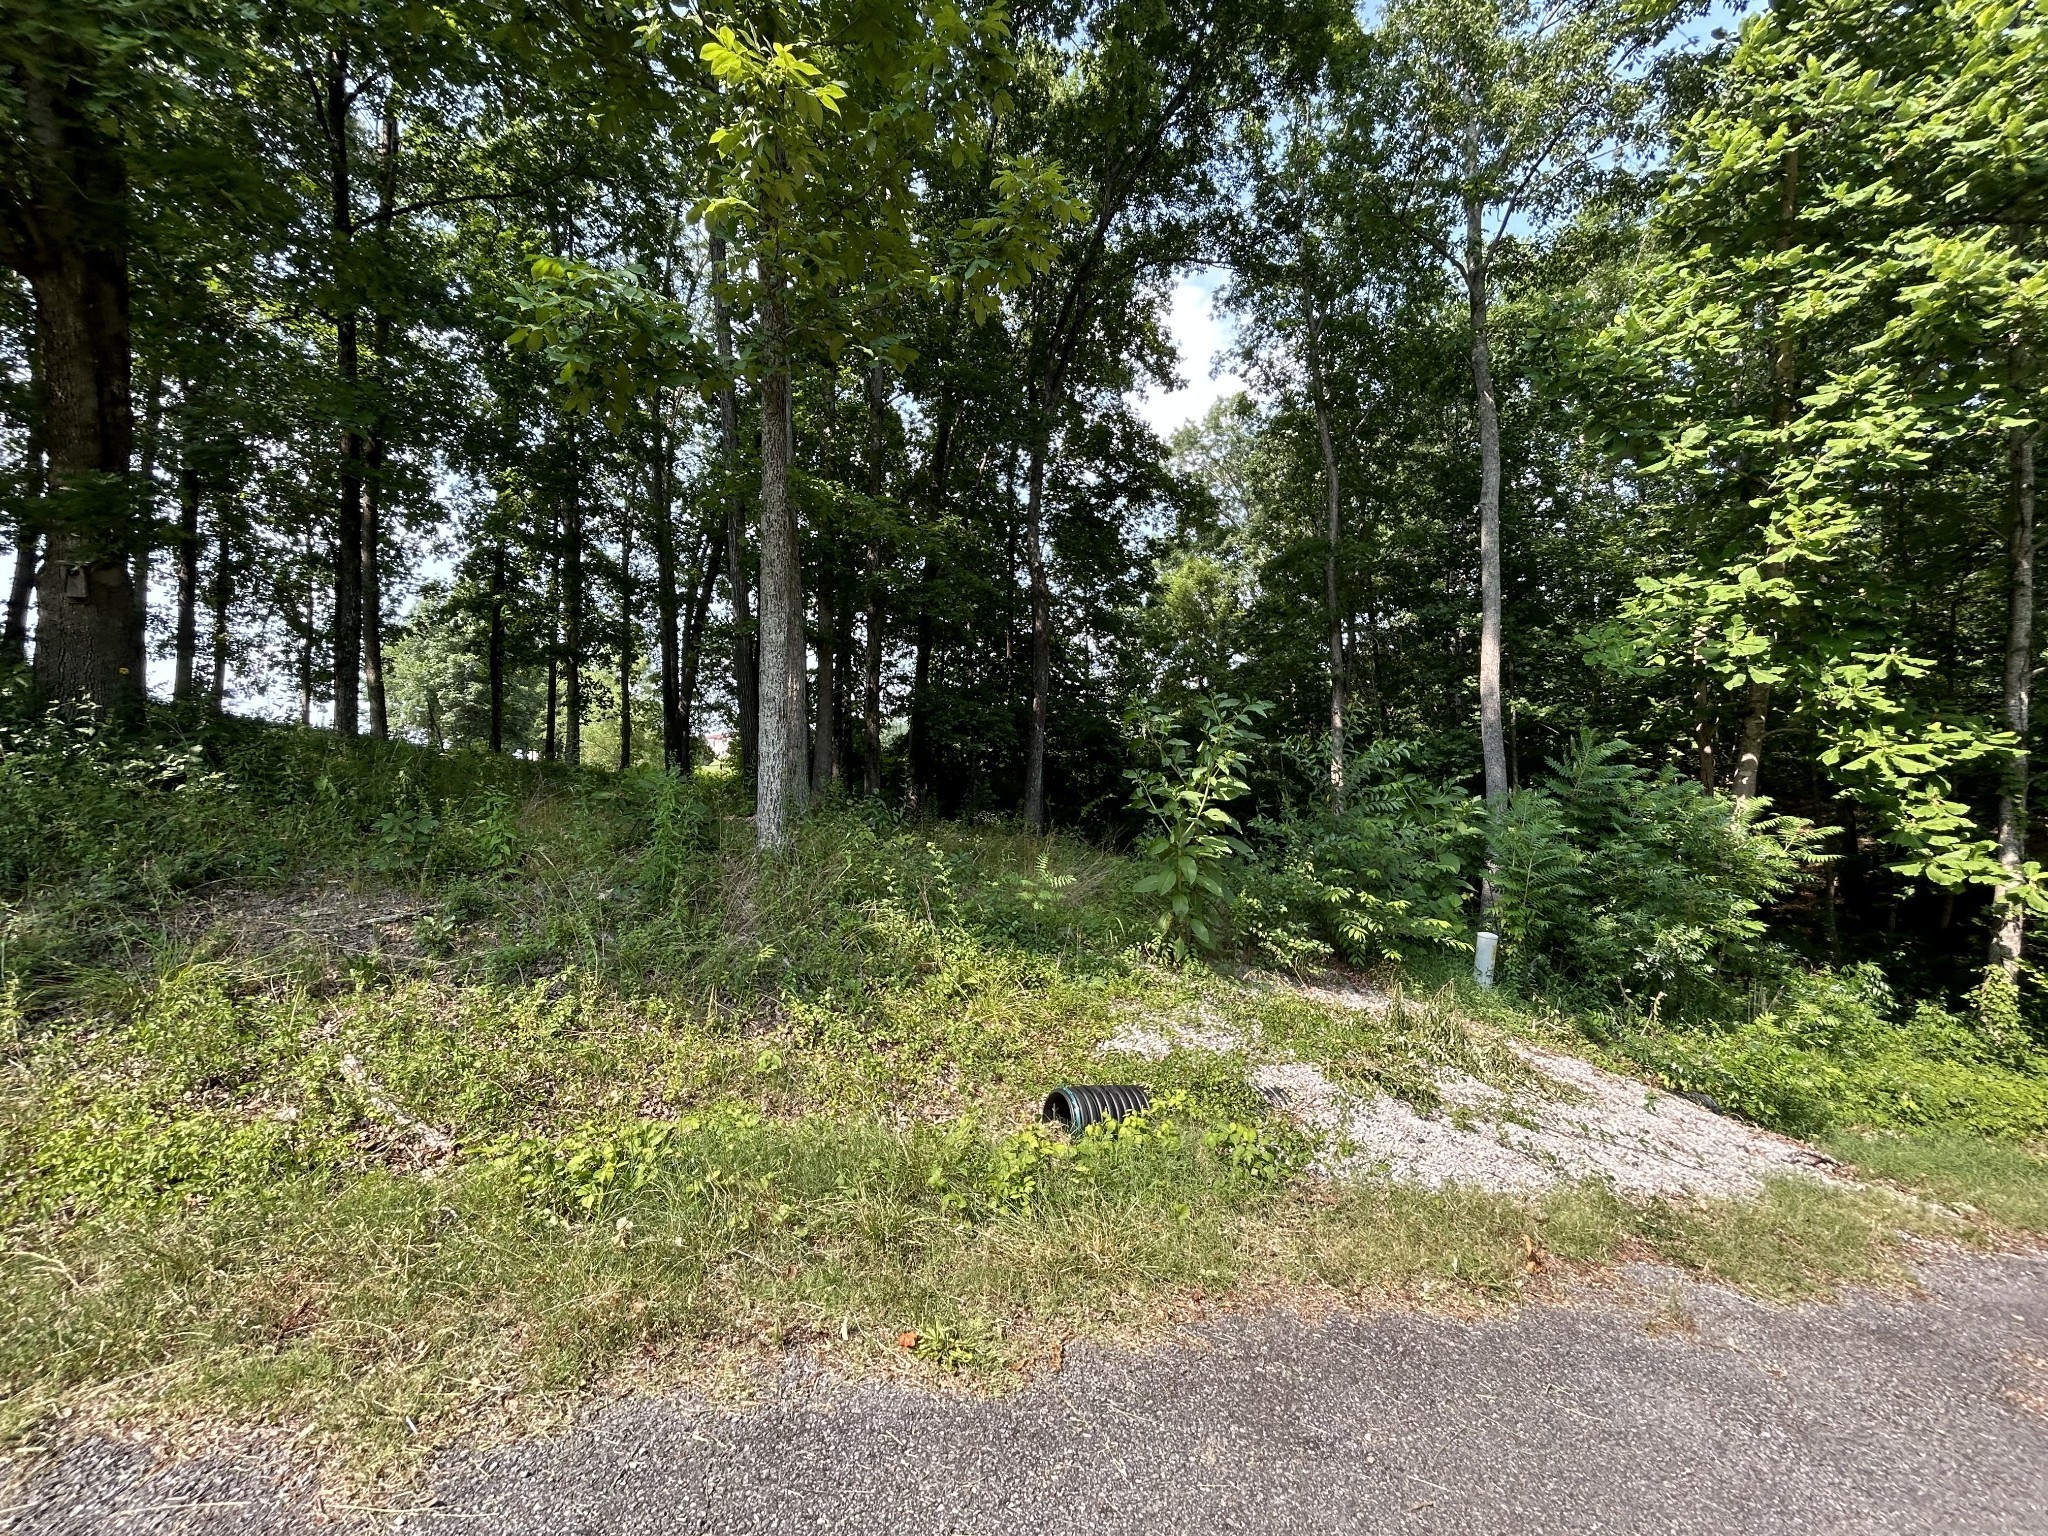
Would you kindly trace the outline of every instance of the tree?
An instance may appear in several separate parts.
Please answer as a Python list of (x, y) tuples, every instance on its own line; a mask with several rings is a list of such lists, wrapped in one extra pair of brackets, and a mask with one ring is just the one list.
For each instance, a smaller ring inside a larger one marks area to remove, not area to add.
[(0, 262), (26, 279), (33, 295), (40, 390), (38, 437), (48, 485), (37, 519), (43, 538), (34, 675), (40, 692), (54, 699), (82, 698), (101, 711), (134, 708), (142, 696), (142, 634), (129, 560), (144, 540), (132, 486), (134, 437), (130, 270), (133, 250), (130, 131), (141, 137), (172, 101), (171, 73), (189, 52), (183, 28), (192, 20), (178, 4), (30, 7), (10, 17), (0, 58)]
[[(996, 9), (966, 17), (949, 6), (855, 6), (845, 18), (795, 6), (774, 13), (766, 28), (722, 26), (702, 46), (702, 58), (723, 92), (724, 119), (711, 138), (720, 190), (698, 206), (698, 215), (743, 257), (727, 274), (727, 300), (753, 322), (740, 361), (756, 381), (761, 409), (759, 731), (755, 831), (763, 849), (781, 847), (805, 795), (805, 615), (795, 512), (790, 496), (792, 371), (805, 356), (834, 355), (859, 319), (845, 304), (847, 284), (878, 288), (936, 277), (939, 267), (916, 222), (919, 163), (980, 154), (980, 141), (967, 132), (1007, 72), (1006, 25)], [(991, 186), (1002, 203), (974, 233), (992, 251), (947, 276), (979, 314), (991, 312), (999, 292), (1019, 285), (1047, 261), (1045, 228), (1068, 204), (1057, 175), (1025, 161), (1002, 165)]]
[(1477, 515), (1482, 618), (1478, 670), (1479, 714), (1486, 799), (1496, 809), (1505, 803), (1509, 785), (1502, 702), (1501, 442), (1491, 317), (1502, 250), (1553, 228), (1610, 185), (1645, 129), (1654, 94), (1648, 65), (1669, 21), (1659, 9), (1601, 0), (1541, 6), (1530, 0), (1395, 0), (1386, 13), (1384, 43), (1391, 86), (1378, 134), (1388, 212), (1411, 227), (1463, 281), (1469, 312), (1470, 367), (1479, 474)]
[(1197, 0), (1188, 5), (1108, 5), (1090, 19), (1088, 49), (1069, 66), (1072, 85), (1049, 111), (1045, 135), (1075, 174), (1092, 213), (1084, 231), (1068, 244), (1048, 283), (1035, 291), (1022, 319), (1028, 396), (1024, 550), (1030, 580), (1032, 636), (1030, 714), (1022, 811), (1026, 825), (1038, 831), (1045, 825), (1045, 758), (1051, 680), (1052, 613), (1045, 554), (1045, 496), (1048, 459), (1084, 345), (1095, 335), (1112, 295), (1126, 294), (1148, 273), (1171, 268), (1195, 256), (1198, 238), (1187, 218), (1205, 204), (1213, 143), (1233, 117), (1254, 107), (1268, 91), (1311, 74), (1318, 66), (1335, 13), (1318, 0), (1279, 5)]
[[(1993, 961), (2016, 970), (2023, 910), (2041, 906), (2039, 866), (2024, 860), (2024, 782), (2032, 659), (2031, 454), (2039, 397), (2027, 360), (2039, 346), (2048, 286), (2039, 257), (2040, 186), (2023, 167), (2042, 87), (2042, 29), (2006, 6), (1958, 0), (1872, 30), (1866, 14), (1840, 2), (1769, 13), (1746, 22), (1718, 96), (1686, 126), (1677, 176), (1658, 218), (1658, 257), (1602, 355), (1640, 409), (1621, 416), (1662, 495), (1702, 509), (1677, 569), (1645, 580), (1629, 616), (1638, 653), (1667, 672), (1697, 664), (1748, 701), (1737, 801), (1756, 793), (1768, 709), (1816, 736), (1815, 766), (1869, 811), (1897, 851), (1892, 869), (1952, 891), (1975, 883), (1996, 893)], [(1960, 688), (1968, 662), (1945, 669), (1932, 650), (1955, 645), (1916, 616), (1914, 598), (2004, 513), (2004, 613), (1973, 666), (1991, 685), (1981, 707)], [(1985, 837), (1957, 783), (1978, 765), (2004, 760), (1999, 832)]]

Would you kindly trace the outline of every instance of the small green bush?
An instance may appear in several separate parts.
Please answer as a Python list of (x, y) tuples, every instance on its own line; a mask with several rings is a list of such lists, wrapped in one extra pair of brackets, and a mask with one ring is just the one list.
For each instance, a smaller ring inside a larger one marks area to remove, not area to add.
[(1407, 768), (1414, 755), (1412, 745), (1392, 741), (1374, 744), (1349, 765), (1351, 802), (1344, 815), (1265, 818), (1253, 824), (1259, 855), (1246, 877), (1235, 914), (1240, 934), (1253, 949), (1288, 965), (1315, 963), (1333, 955), (1355, 965), (1404, 960), (1419, 950), (1466, 948), (1464, 909), (1471, 888), (1467, 870), (1480, 821), (1476, 802), (1460, 788), (1432, 784)]
[(1600, 741), (1588, 731), (1540, 783), (1515, 793), (1489, 829), (1506, 969), (1533, 984), (1549, 981), (1587, 990), (1666, 996), (1668, 1006), (1705, 1012), (1720, 1009), (1740, 985), (1783, 968), (1784, 958), (1768, 940), (1760, 909), (1796, 885), (1817, 859), (1820, 831), (1794, 817), (1731, 817), (1729, 804), (1668, 768), (1655, 774), (1629, 760), (1625, 743)]
[(1618, 1025), (1607, 1036), (1635, 1059), (1684, 1090), (1703, 1092), (1749, 1119), (1793, 1135), (1811, 1136), (1846, 1127), (1925, 1128), (2022, 1141), (2048, 1132), (2048, 1054), (1987, 1033), (1980, 1023), (1923, 1001), (1908, 1009), (1894, 998), (1880, 968), (1866, 963), (1839, 971), (1793, 972), (1769, 1004), (1751, 1018), (1721, 1027), (1673, 1029)]
[(1537, 783), (1517, 791), (1493, 816), (1462, 787), (1433, 784), (1411, 770), (1412, 744), (1379, 743), (1353, 760), (1347, 813), (1269, 818), (1254, 824), (1259, 855), (1238, 902), (1238, 929), (1251, 947), (1288, 965), (1334, 957), (1361, 965), (1468, 949), (1480, 882), (1490, 878), (1498, 899), (1492, 918), (1505, 938), (1503, 976), (1526, 988), (1665, 996), (1667, 1008), (1711, 1013), (1787, 962), (1767, 938), (1761, 908), (1801, 880), (1822, 834), (1796, 818), (1733, 819), (1729, 804), (1669, 770), (1653, 773), (1627, 759), (1627, 746), (1587, 734)]

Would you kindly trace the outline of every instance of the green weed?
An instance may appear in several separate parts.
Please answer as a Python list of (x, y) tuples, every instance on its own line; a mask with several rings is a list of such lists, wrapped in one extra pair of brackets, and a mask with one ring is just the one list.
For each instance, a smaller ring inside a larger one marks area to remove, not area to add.
[(1823, 1143), (1831, 1153), (1870, 1177), (1885, 1180), (1951, 1205), (1966, 1216), (1980, 1215), (2007, 1227), (2032, 1234), (2048, 1233), (2048, 1158), (2026, 1147), (1953, 1132), (1845, 1131), (1826, 1136)]
[[(1561, 1031), (1513, 999), (1409, 982), (1377, 1016), (1148, 956), (1159, 908), (1139, 866), (1092, 847), (993, 827), (913, 826), (859, 804), (816, 810), (783, 861), (753, 859), (731, 775), (591, 774), (385, 745), (344, 752), (320, 735), (227, 722), (121, 747), (52, 723), (0, 768), (0, 816), (57, 808), (56, 762), (117, 828), (79, 815), (60, 828), (61, 859), (15, 849), (0, 874), (0, 1436), (30, 1442), (58, 1408), (169, 1422), (193, 1413), (292, 1424), (369, 1467), (604, 1379), (660, 1381), (779, 1349), (995, 1380), (1067, 1336), (1140, 1330), (1188, 1303), (1286, 1291), (1478, 1301), (1514, 1298), (1549, 1273), (1640, 1249), (1775, 1296), (1896, 1274), (1899, 1230), (1970, 1234), (1979, 1222), (1880, 1194), (1791, 1186), (1728, 1207), (1632, 1206), (1591, 1188), (1528, 1203), (1466, 1190), (1317, 1186), (1296, 1176), (1315, 1150), (1250, 1089), (1247, 1073), (1277, 1051), (1316, 1061), (1342, 1080), (1432, 1103), (1434, 1074), (1451, 1068), (1511, 1090), (1529, 1086), (1504, 1033)], [(2030, 1081), (2031, 1063), (1949, 1016), (1853, 1016), (1790, 996), (1770, 1024), (1818, 1063), (1892, 1060), (1900, 1037), (1959, 1072)], [(1152, 1019), (1215, 1025), (1220, 1042), (1143, 1065), (1154, 1108), (1067, 1140), (1031, 1121), (1048, 1087), (1138, 1068), (1099, 1054), (1119, 1027)], [(2024, 1165), (1914, 1142), (1855, 1153), (1863, 1165), (2009, 1226), (2037, 1224)], [(1762, 1037), (1656, 1029), (1606, 1048), (1670, 1050), (1736, 1075)]]

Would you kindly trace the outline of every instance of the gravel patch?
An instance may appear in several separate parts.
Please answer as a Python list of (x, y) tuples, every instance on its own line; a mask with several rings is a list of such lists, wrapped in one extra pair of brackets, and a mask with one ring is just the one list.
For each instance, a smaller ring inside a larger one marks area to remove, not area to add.
[[(1425, 1110), (1386, 1092), (1356, 1091), (1335, 1082), (1313, 1063), (1279, 1057), (1239, 1030), (1208, 1021), (1188, 1024), (1153, 1018), (1125, 1023), (1098, 1049), (1160, 1062), (1175, 1050), (1247, 1053), (1264, 1060), (1249, 1077), (1255, 1089), (1322, 1142), (1315, 1170), (1334, 1178), (1380, 1177), (1436, 1188), (1459, 1183), (1507, 1193), (1536, 1194), (1565, 1183), (1600, 1180), (1626, 1196), (1728, 1198), (1756, 1195), (1774, 1176), (1834, 1177), (1838, 1164), (1809, 1146), (1754, 1127), (1562, 1052), (1511, 1041), (1509, 1047), (1533, 1076), (1529, 1087), (1512, 1093), (1448, 1067), (1430, 1074), (1441, 1106)], [(1384, 1018), (1392, 1004), (1383, 994), (1334, 983), (1303, 989), (1319, 1001)]]
[(1146, 1023), (1126, 1022), (1096, 1049), (1098, 1055), (1127, 1054), (1154, 1061), (1164, 1060), (1173, 1050), (1197, 1050), (1220, 1054), (1244, 1050), (1249, 1042), (1243, 1033), (1228, 1026), (1213, 1023), (1183, 1024), (1154, 1019)]
[(1759, 1193), (1768, 1179), (1782, 1175), (1829, 1177), (1837, 1165), (1811, 1147), (1762, 1131), (1562, 1053), (1515, 1044), (1515, 1054), (1542, 1080), (1541, 1091), (1512, 1095), (1456, 1071), (1439, 1071), (1435, 1081), (1445, 1107), (1425, 1113), (1392, 1095), (1352, 1093), (1306, 1062), (1274, 1063), (1255, 1070), (1253, 1084), (1324, 1142), (1321, 1170), (1334, 1177), (1380, 1176), (1436, 1188), (1459, 1183), (1512, 1193), (1538, 1193), (1563, 1183), (1598, 1179), (1631, 1196), (1737, 1197)]

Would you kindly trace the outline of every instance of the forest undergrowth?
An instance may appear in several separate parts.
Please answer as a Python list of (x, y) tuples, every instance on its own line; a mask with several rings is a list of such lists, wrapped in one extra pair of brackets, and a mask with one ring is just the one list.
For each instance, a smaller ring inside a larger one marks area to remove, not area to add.
[[(12, 728), (0, 757), (0, 886), (5, 892), (0, 1095), (0, 1435), (21, 1455), (89, 1427), (138, 1426), (173, 1440), (214, 1424), (275, 1429), (361, 1473), (401, 1472), (438, 1443), (527, 1427), (600, 1390), (686, 1381), (744, 1387), (793, 1351), (848, 1369), (990, 1385), (1024, 1378), (1074, 1336), (1126, 1337), (1239, 1300), (1404, 1298), (1462, 1307), (1505, 1303), (1622, 1256), (1652, 1256), (1774, 1298), (1906, 1280), (1911, 1238), (1988, 1246), (2048, 1229), (2048, 1072), (2022, 1018), (1892, 999), (1877, 971), (1785, 972), (1716, 1016), (1567, 987), (1557, 969), (1478, 994), (1453, 943), (1417, 946), (1364, 979), (1392, 1000), (1376, 1014), (1327, 1004), (1292, 983), (1342, 954), (1312, 949), (1317, 910), (1283, 913), (1269, 868), (1261, 920), (1288, 923), (1280, 949), (1238, 932), (1208, 962), (1174, 952), (1147, 863), (1068, 837), (911, 820), (857, 799), (815, 808), (786, 857), (758, 858), (732, 776), (596, 773), (163, 712), (140, 738), (54, 717)], [(1283, 1049), (1346, 1080), (1424, 1102), (1436, 1068), (1484, 1072), (1512, 1036), (1564, 1045), (1823, 1145), (1870, 1176), (1868, 1187), (1785, 1180), (1751, 1201), (1629, 1203), (1594, 1185), (1530, 1199), (1308, 1177), (1314, 1146), (1247, 1083), (1262, 1051)], [(1046, 1089), (1069, 1080), (1145, 1080), (1155, 1109), (1068, 1142), (1035, 1122)], [(1103, 1051), (1121, 1027), (1198, 1020), (1240, 1043), (1145, 1060)]]

